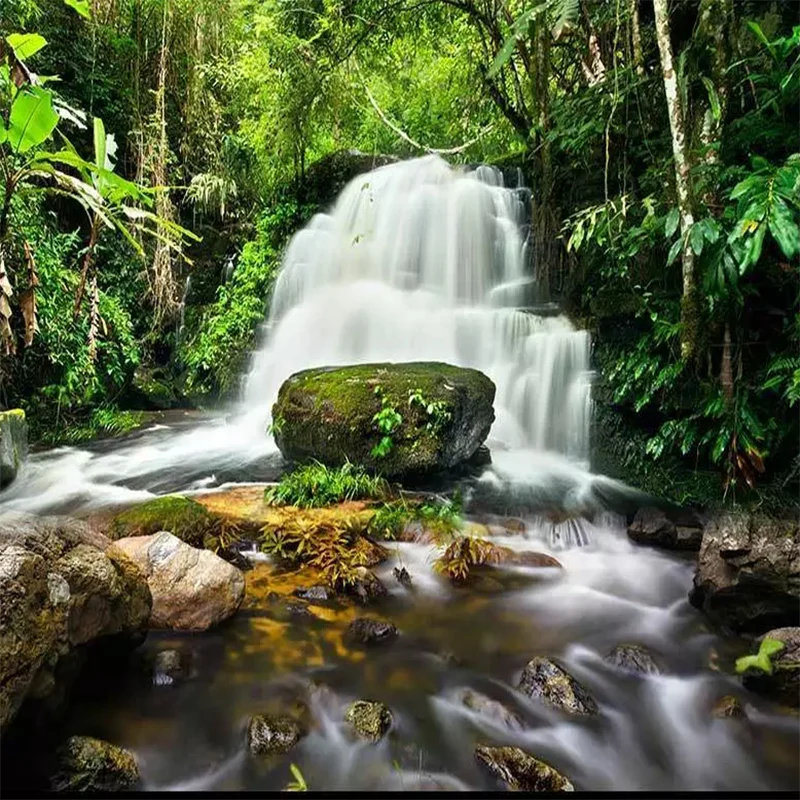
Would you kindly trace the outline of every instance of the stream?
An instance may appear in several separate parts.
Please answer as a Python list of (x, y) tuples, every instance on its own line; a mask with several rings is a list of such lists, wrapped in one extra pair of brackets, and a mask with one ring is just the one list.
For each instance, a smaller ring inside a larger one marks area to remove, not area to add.
[[(291, 764), (298, 766), (310, 790), (488, 790), (497, 784), (474, 760), (475, 744), (517, 745), (565, 773), (578, 790), (797, 790), (800, 744), (798, 720), (741, 688), (732, 665), (748, 646), (714, 633), (688, 601), (695, 558), (635, 545), (627, 536), (623, 506), (641, 497), (635, 490), (589, 470), (591, 395), (590, 337), (561, 315), (536, 313), (536, 287), (526, 277), (525, 187), (506, 187), (499, 172), (484, 168), (465, 173), (432, 156), (391, 165), (360, 177), (347, 186), (329, 214), (320, 214), (294, 238), (287, 251), (241, 401), (226, 417), (183, 413), (123, 439), (35, 454), (0, 498), (0, 509), (84, 515), (170, 492), (195, 493), (277, 479), (286, 467), (265, 429), (278, 388), (289, 375), (305, 367), (379, 361), (439, 360), (483, 370), (497, 384), (496, 419), (488, 441), (493, 463), (479, 474), (423, 488), (462, 489), (467, 519), (514, 515), (521, 530), (494, 537), (499, 545), (554, 555), (564, 570), (514, 566), (495, 567), (488, 585), (458, 588), (433, 571), (433, 547), (410, 543), (390, 544), (391, 559), (374, 570), (391, 592), (378, 606), (362, 609), (336, 599), (309, 605), (310, 615), (288, 618), (270, 591), (288, 597), (299, 577), (282, 574), (268, 558), (254, 559), (243, 608), (227, 622), (201, 635), (153, 631), (127, 664), (82, 675), (59, 733), (103, 738), (136, 753), (145, 790), (282, 790), (292, 781)], [(516, 689), (523, 667), (536, 654), (556, 659), (596, 697), (600, 712), (594, 717), (572, 717), (544, 706)], [(300, 699), (310, 707), (311, 730), (288, 755), (265, 760), (249, 755), (244, 734), (250, 715), (292, 707)], [(393, 711), (392, 731), (375, 745), (357, 739), (344, 721), (345, 709), (355, 699), (383, 701)], [(361, 613), (392, 621), (401, 632), (396, 641), (371, 648), (352, 645), (344, 636), (346, 624)], [(660, 674), (634, 675), (614, 669), (603, 657), (621, 642), (649, 647), (661, 668)], [(192, 664), (189, 678), (170, 685), (154, 684), (148, 658), (163, 649), (179, 649)], [(459, 697), (466, 687), (498, 700), (518, 716), (510, 727), (464, 706)], [(717, 718), (711, 708), (724, 694), (741, 698), (748, 719)], [(398, 565), (408, 569), (413, 588), (402, 587), (392, 575)], [(14, 758), (23, 782), (29, 751)]]

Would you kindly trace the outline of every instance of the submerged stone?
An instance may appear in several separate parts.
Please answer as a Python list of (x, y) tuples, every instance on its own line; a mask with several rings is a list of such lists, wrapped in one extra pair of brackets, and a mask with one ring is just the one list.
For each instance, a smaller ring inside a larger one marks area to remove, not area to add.
[(712, 716), (719, 718), (745, 718), (746, 714), (740, 701), (735, 697), (731, 695), (726, 695), (715, 703), (712, 710)]
[(478, 713), (495, 722), (513, 729), (520, 729), (524, 726), (520, 716), (500, 702), (472, 689), (465, 688), (459, 691), (458, 697), (464, 706)]
[(135, 758), (129, 751), (99, 739), (83, 736), (72, 736), (57, 751), (57, 772), (51, 777), (50, 784), (53, 791), (119, 792), (133, 789), (140, 780), (140, 774)]
[(486, 768), (510, 790), (545, 792), (574, 791), (574, 786), (565, 776), (549, 765), (517, 747), (492, 747), (481, 745), (475, 748), (475, 756), (478, 762)]
[(308, 587), (299, 587), (294, 592), (295, 595), (300, 598), (310, 602), (319, 601), (327, 601), (329, 598), (329, 591), (325, 586), (319, 585)]
[(393, 718), (390, 710), (384, 703), (361, 700), (352, 703), (348, 709), (345, 718), (360, 736), (371, 741), (377, 741), (390, 729)]
[[(388, 477), (416, 474), (451, 468), (472, 457), (488, 434), (494, 418), (493, 404), (496, 386), (480, 371), (437, 362), (414, 362), (398, 364), (385, 363), (319, 368), (296, 373), (284, 382), (272, 411), (272, 418), (282, 422), (274, 438), (284, 457), (291, 462), (301, 463), (315, 459), (329, 466), (340, 466), (347, 461)], [(374, 418), (382, 410), (395, 410), (395, 427), (389, 432), (381, 430)], [(375, 450), (385, 437), (391, 439), (381, 452)], [(418, 402), (409, 401), (412, 396), (420, 398)]]
[(624, 671), (637, 674), (661, 674), (661, 670), (652, 655), (645, 647), (634, 644), (620, 644), (605, 656), (604, 660), (613, 666)]
[(364, 567), (361, 567), (356, 570), (357, 574), (356, 578), (345, 586), (345, 593), (353, 598), (362, 605), (367, 605), (384, 597), (388, 594), (388, 591), (378, 577)]
[(347, 631), (349, 636), (356, 641), (362, 644), (381, 644), (388, 643), (397, 638), (399, 632), (395, 625), (391, 623), (365, 617), (360, 617), (353, 620), (348, 627)]
[(172, 685), (176, 682), (188, 677), (188, 670), (186, 660), (181, 652), (174, 649), (160, 651), (156, 656), (153, 668), (153, 685)]
[(571, 714), (580, 715), (591, 715), (599, 713), (597, 703), (588, 691), (569, 673), (549, 658), (535, 657), (526, 665), (517, 688), (530, 697), (542, 701), (551, 706)]
[(247, 735), (248, 747), (251, 753), (258, 756), (286, 753), (294, 747), (303, 736), (303, 731), (299, 723), (291, 717), (285, 716), (256, 715), (249, 720)]

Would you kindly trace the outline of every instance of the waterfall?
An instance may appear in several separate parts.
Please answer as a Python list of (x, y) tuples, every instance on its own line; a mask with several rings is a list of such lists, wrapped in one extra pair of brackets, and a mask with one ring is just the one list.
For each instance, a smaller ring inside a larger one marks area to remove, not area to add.
[(262, 424), (282, 382), (294, 372), (316, 366), (387, 361), (439, 360), (484, 371), (497, 384), (496, 416), (489, 443), (495, 448), (549, 450), (582, 462), (587, 459), (590, 412), (589, 333), (576, 330), (565, 316), (537, 315), (531, 307), (536, 289), (527, 269), (527, 189), (505, 186), (501, 171), (483, 165), (474, 170), (452, 167), (439, 157), (430, 156), (385, 166), (353, 179), (344, 189), (329, 214), (317, 214), (289, 243), (275, 287), (263, 345), (255, 356), (245, 387), (244, 405)]

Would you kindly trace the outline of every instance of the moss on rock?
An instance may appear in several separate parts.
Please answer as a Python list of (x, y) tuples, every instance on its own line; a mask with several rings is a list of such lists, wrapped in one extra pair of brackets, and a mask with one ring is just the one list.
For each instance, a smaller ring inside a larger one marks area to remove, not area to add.
[(363, 700), (359, 700), (352, 703), (348, 709), (345, 718), (362, 738), (372, 741), (377, 741), (390, 729), (392, 722), (392, 715), (390, 709), (382, 703)]
[(140, 778), (139, 770), (135, 759), (130, 752), (107, 742), (87, 736), (72, 736), (58, 751), (58, 770), (51, 780), (51, 788), (56, 791), (73, 791), (112, 792), (129, 790), (135, 787)]
[(109, 534), (113, 540), (133, 536), (148, 536), (161, 531), (168, 531), (186, 543), (196, 547), (203, 547), (204, 536), (214, 530), (217, 520), (203, 505), (187, 498), (176, 495), (170, 495), (151, 500), (126, 510), (115, 516), (109, 527)]
[[(282, 386), (272, 412), (276, 443), (287, 460), (300, 463), (316, 460), (330, 466), (340, 466), (348, 461), (367, 470), (389, 476), (409, 475), (450, 468), (470, 458), (488, 435), (494, 418), (493, 403), (496, 389), (491, 380), (478, 371), (436, 362), (415, 362), (399, 364), (383, 363), (307, 370), (291, 376)], [(374, 416), (383, 410), (396, 411), (399, 417), (391, 431), (381, 431)], [(375, 451), (385, 437), (392, 441), (381, 453)]]
[(27, 425), (24, 411), (19, 408), (0, 412), (0, 488), (13, 481), (27, 454)]

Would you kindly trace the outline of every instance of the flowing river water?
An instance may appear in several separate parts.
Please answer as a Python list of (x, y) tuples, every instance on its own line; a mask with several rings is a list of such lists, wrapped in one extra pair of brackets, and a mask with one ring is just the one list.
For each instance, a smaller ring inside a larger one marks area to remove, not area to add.
[[(255, 559), (243, 608), (228, 622), (201, 636), (151, 632), (133, 662), (170, 647), (184, 651), (192, 666), (190, 679), (170, 685), (154, 684), (151, 673), (130, 663), (89, 673), (79, 682), (59, 735), (91, 734), (133, 750), (139, 761), (145, 790), (284, 789), (296, 763), (311, 789), (490, 789), (496, 784), (474, 762), (475, 743), (516, 745), (556, 766), (583, 790), (795, 790), (800, 765), (798, 720), (741, 689), (732, 665), (745, 646), (715, 634), (688, 601), (694, 559), (637, 545), (627, 538), (621, 507), (636, 491), (588, 470), (591, 405), (590, 338), (563, 317), (542, 313), (526, 271), (525, 189), (504, 187), (500, 173), (486, 168), (460, 172), (434, 157), (386, 166), (350, 182), (329, 214), (319, 215), (291, 241), (270, 305), (271, 310), (238, 406), (225, 417), (192, 418), (149, 429), (122, 440), (36, 454), (0, 499), (0, 509), (83, 514), (174, 491), (201, 492), (277, 478), (284, 466), (265, 430), (278, 387), (294, 371), (313, 366), (376, 361), (437, 360), (479, 368), (497, 383), (496, 420), (488, 440), (493, 462), (479, 475), (458, 479), (468, 516), (514, 515), (519, 522), (495, 540), (513, 549), (553, 554), (564, 571), (514, 566), (496, 568), (488, 585), (459, 589), (434, 572), (432, 546), (407, 543), (391, 545), (392, 559), (375, 569), (391, 594), (369, 613), (392, 621), (402, 633), (391, 645), (366, 650), (347, 643), (343, 628), (361, 610), (334, 599), (308, 607), (313, 615), (288, 618), (276, 595), (288, 595), (303, 577), (280, 574), (269, 560)], [(525, 663), (536, 654), (556, 658), (595, 695), (601, 712), (595, 717), (571, 717), (534, 702), (515, 688)], [(311, 732), (286, 756), (264, 760), (248, 754), (244, 732), (249, 715), (290, 707), (300, 698), (310, 706)], [(343, 718), (348, 702), (361, 698), (386, 702), (394, 715), (392, 733), (376, 745), (355, 739)], [(662, 673), (638, 676), (617, 671), (602, 658), (619, 643), (639, 643), (654, 652)], [(467, 686), (501, 702), (518, 715), (510, 726), (465, 707), (459, 698)], [(748, 719), (720, 719), (710, 712), (715, 701), (728, 693), (742, 698)], [(394, 581), (393, 567), (405, 566), (414, 581), (410, 589)], [(36, 781), (20, 766), (20, 778)]]

